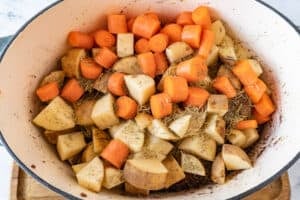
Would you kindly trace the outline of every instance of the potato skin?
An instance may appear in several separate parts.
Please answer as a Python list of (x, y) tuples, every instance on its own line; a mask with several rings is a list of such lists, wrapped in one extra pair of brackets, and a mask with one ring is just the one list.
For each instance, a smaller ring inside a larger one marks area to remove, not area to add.
[(225, 169), (225, 165), (222, 157), (220, 153), (215, 159), (212, 165), (211, 172), (211, 180), (216, 183), (219, 184), (224, 184), (225, 182), (226, 170)]
[(73, 77), (80, 78), (80, 61), (81, 59), (86, 57), (87, 56), (85, 51), (86, 50), (82, 49), (75, 48), (68, 51), (65, 56), (63, 56), (61, 60), (62, 68), (65, 73), (67, 77)]

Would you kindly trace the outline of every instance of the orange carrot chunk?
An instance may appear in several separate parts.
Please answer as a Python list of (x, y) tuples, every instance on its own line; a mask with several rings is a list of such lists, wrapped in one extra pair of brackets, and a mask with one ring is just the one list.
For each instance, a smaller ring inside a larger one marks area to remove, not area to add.
[(118, 98), (116, 102), (116, 112), (117, 116), (118, 116), (126, 120), (127, 120), (131, 119), (135, 117), (137, 113), (137, 108), (138, 106), (136, 102), (131, 98), (127, 96), (122, 96)]
[(254, 127), (254, 129), (258, 127), (257, 121), (255, 120), (242, 120), (244, 121), (240, 121), (236, 124), (236, 128), (240, 130), (251, 129), (253, 129)]
[(109, 77), (107, 85), (109, 91), (113, 94), (117, 96), (122, 96), (126, 95), (125, 83), (124, 76), (125, 76), (124, 74), (119, 72), (115, 72)]
[(201, 40), (199, 49), (198, 54), (203, 57), (206, 58), (208, 57), (212, 48), (214, 44), (215, 35), (213, 31), (206, 29), (205, 28), (202, 32)]
[(169, 95), (171, 99), (172, 102), (176, 103), (181, 102), (186, 100), (188, 96), (188, 84), (186, 80), (186, 79), (183, 78), (178, 76), (169, 76), (165, 77), (163, 85), (164, 85), (164, 89), (163, 92)]
[(208, 71), (206, 64), (202, 57), (201, 57), (198, 56), (182, 62), (177, 65), (176, 74), (178, 76), (180, 76), (184, 78), (189, 82), (195, 82), (199, 81), (204, 80), (207, 75)]
[(195, 24), (201, 25), (204, 29), (210, 29), (211, 27), (211, 19), (209, 11), (209, 8), (205, 6), (199, 6), (199, 7), (195, 9), (192, 13), (192, 20), (193, 20)]
[(270, 97), (265, 93), (262, 97), (258, 103), (254, 104), (255, 109), (261, 116), (265, 117), (270, 115), (275, 111), (275, 107)]
[(169, 40), (167, 35), (163, 33), (159, 33), (151, 37), (149, 41), (149, 45), (150, 49), (154, 52), (162, 52), (167, 48), (168, 44), (168, 42)]
[(99, 30), (94, 33), (94, 35), (95, 41), (98, 46), (103, 47), (107, 47), (109, 48), (115, 46), (116, 40), (114, 35), (105, 30)]
[(172, 106), (171, 99), (168, 94), (164, 93), (161, 93), (154, 95), (150, 97), (150, 106), (152, 114), (154, 118), (158, 118), (159, 119), (164, 117), (172, 113)]
[(53, 99), (57, 96), (59, 95), (59, 87), (57, 82), (51, 82), (47, 84), (40, 87), (36, 90), (36, 93), (39, 98), (42, 102), (45, 102)]
[(150, 17), (154, 19), (159, 21), (159, 17), (157, 13), (153, 12), (148, 12), (146, 13), (145, 14), (145, 15)]
[(258, 77), (257, 75), (252, 68), (248, 60), (240, 60), (232, 69), (233, 73), (237, 76), (244, 86), (251, 85), (255, 83), (257, 81)]
[(145, 39), (146, 38), (142, 38), (138, 40), (137, 41), (135, 44), (135, 52), (139, 54), (142, 53), (148, 52), (150, 51), (149, 40)]
[(155, 77), (156, 71), (156, 66), (155, 59), (153, 53), (149, 52), (144, 53), (140, 54), (137, 57), (138, 63), (143, 73), (153, 78)]
[(200, 108), (204, 106), (208, 99), (210, 94), (204, 89), (196, 87), (189, 87), (188, 90), (188, 97), (184, 103), (185, 105), (190, 106), (196, 106)]
[(176, 23), (180, 25), (193, 25), (194, 23), (194, 21), (192, 19), (192, 12), (186, 11), (185, 11), (181, 13), (177, 16)]
[(258, 124), (263, 124), (269, 121), (271, 118), (270, 116), (263, 116), (259, 114), (256, 110), (254, 110), (252, 116), (253, 114), (254, 119), (256, 120)]
[(70, 46), (80, 48), (91, 49), (93, 47), (94, 43), (93, 37), (90, 35), (82, 32), (76, 31), (71, 31), (68, 36), (68, 42)]
[(107, 69), (111, 67), (116, 62), (118, 58), (116, 54), (112, 51), (106, 47), (102, 48), (101, 48), (94, 58), (97, 63)]
[(183, 28), (181, 38), (181, 40), (185, 42), (191, 46), (191, 47), (195, 48), (199, 48), (200, 46), (201, 33), (202, 29), (200, 25), (185, 25)]
[(160, 75), (164, 73), (167, 69), (168, 68), (168, 64), (166, 56), (164, 53), (154, 53), (154, 55), (156, 66), (156, 75)]
[(182, 27), (180, 25), (173, 23), (172, 24), (168, 24), (164, 26), (161, 30), (161, 33), (163, 33), (167, 35), (169, 39), (169, 42), (170, 44), (176, 42), (181, 41)]
[(72, 103), (73, 103), (80, 99), (80, 97), (84, 94), (84, 90), (79, 83), (75, 78), (72, 78), (66, 83), (62, 90), (61, 95), (63, 98)]
[(117, 139), (114, 139), (109, 142), (109, 143), (103, 150), (101, 154), (101, 157), (110, 163), (115, 167), (119, 169), (120, 169), (125, 162), (130, 152), (128, 146), (124, 143), (121, 141)]
[(133, 22), (134, 24), (135, 17), (131, 18), (127, 21), (127, 26), (128, 32), (132, 32)]
[(92, 58), (85, 58), (80, 61), (80, 65), (81, 73), (84, 78), (93, 80), (98, 78), (102, 72), (102, 67), (97, 64)]
[(122, 33), (126, 33), (127, 31), (127, 24), (126, 15), (120, 14), (110, 14), (112, 15), (108, 15), (107, 19), (108, 29), (110, 33), (115, 33), (113, 34)]
[(249, 97), (253, 103), (255, 103), (259, 102), (259, 101), (267, 90), (267, 86), (266, 85), (261, 79), (257, 79), (257, 80), (254, 84), (250, 85), (244, 87), (244, 89), (246, 93)]
[(233, 98), (234, 97), (238, 94), (237, 93), (235, 89), (228, 78), (229, 77), (223, 76), (218, 76), (213, 82), (213, 87), (220, 92), (224, 94), (229, 98)]
[(152, 16), (146, 15), (139, 15), (135, 20), (133, 24), (132, 31), (135, 35), (150, 39), (153, 35), (159, 31), (160, 27), (160, 21), (156, 19), (155, 20)]

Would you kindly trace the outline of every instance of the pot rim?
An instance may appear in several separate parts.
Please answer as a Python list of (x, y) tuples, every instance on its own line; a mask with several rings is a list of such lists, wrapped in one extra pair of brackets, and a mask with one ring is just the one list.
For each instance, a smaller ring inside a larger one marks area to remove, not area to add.
[[(22, 169), (40, 183), (55, 192), (69, 199), (80, 200), (80, 199), (67, 192), (62, 190), (51, 184), (37, 175), (34, 171), (27, 167), (16, 155), (10, 147), (6, 141), (0, 130), (0, 140), (2, 144), (11, 156)], [(263, 182), (253, 187), (246, 191), (235, 196), (230, 198), (230, 200), (236, 200), (241, 199), (262, 188), (277, 178), (291, 167), (300, 157), (300, 152), (298, 152), (287, 164), (272, 176)], [(26, 27), (34, 20), (42, 14), (48, 10), (64, 1), (62, 0), (57, 0), (40, 11), (23, 24), (20, 29), (16, 32), (4, 48), (0, 56), (0, 63), (5, 55), (7, 50), (13, 42)], [(288, 23), (294, 30), (294, 31), (298, 33), (300, 38), (300, 31), (294, 23), (287, 17), (276, 9), (265, 2), (261, 0), (254, 0), (257, 2), (276, 13), (280, 17)]]

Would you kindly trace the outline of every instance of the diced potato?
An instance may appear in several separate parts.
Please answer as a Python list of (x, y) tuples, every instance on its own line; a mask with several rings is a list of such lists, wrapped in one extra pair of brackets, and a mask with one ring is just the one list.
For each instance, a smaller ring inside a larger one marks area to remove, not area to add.
[(167, 58), (170, 63), (176, 63), (180, 62), (185, 58), (193, 54), (194, 52), (193, 50), (187, 43), (183, 42), (177, 42), (173, 43), (166, 48), (166, 54)]
[(246, 153), (240, 148), (236, 146), (228, 144), (224, 144), (222, 150), (222, 156), (227, 170), (238, 170), (247, 169), (252, 167), (251, 161)]
[(114, 138), (115, 134), (118, 130), (122, 128), (122, 125), (123, 127), (125, 123), (122, 123), (115, 125), (109, 128), (109, 132), (111, 137)]
[(203, 80), (200, 80), (196, 82), (192, 83), (191, 82), (191, 86), (200, 87), (202, 88), (210, 91), (212, 87), (212, 80), (208, 74)]
[(185, 135), (189, 127), (191, 118), (193, 116), (189, 115), (185, 115), (177, 119), (170, 123), (169, 127), (175, 134), (181, 138)]
[(152, 151), (165, 155), (169, 154), (172, 149), (173, 149), (173, 145), (167, 141), (166, 141), (155, 136), (150, 134), (148, 134), (146, 138), (146, 139), (145, 143), (144, 148), (149, 150)]
[(155, 81), (150, 77), (146, 75), (141, 74), (139, 75), (127, 75), (124, 77), (125, 81), (125, 83), (128, 89), (131, 96), (132, 97), (137, 101), (139, 105), (144, 105), (155, 92)]
[(81, 164), (72, 165), (72, 168), (75, 174), (76, 174), (88, 164), (89, 163), (79, 163)]
[(84, 139), (84, 135), (81, 133), (83, 132), (75, 132), (77, 133), (72, 133), (58, 136), (57, 146), (57, 150), (61, 160), (65, 160), (72, 157), (80, 152), (85, 148), (86, 144), (86, 143)]
[(108, 80), (110, 76), (113, 73), (109, 72), (104, 72), (106, 73), (102, 73), (94, 83), (93, 88), (98, 91), (103, 93), (107, 93), (108, 91), (107, 86)]
[(134, 35), (131, 33), (118, 33), (117, 36), (117, 53), (118, 57), (122, 57), (131, 56), (134, 54)]
[(245, 47), (245, 43), (244, 45), (241, 41), (235, 41), (234, 48), (235, 46), (235, 50), (238, 60), (240, 60), (247, 59), (252, 57), (251, 51), (247, 48)]
[(194, 156), (193, 155), (182, 152), (181, 155), (181, 166), (184, 172), (185, 172), (202, 176), (205, 176), (206, 174), (205, 169), (202, 163), (199, 159)]
[(217, 142), (219, 144), (224, 144), (225, 130), (225, 122), (222, 117), (221, 117), (216, 114), (212, 114), (210, 115), (209, 115), (207, 120), (206, 125), (204, 132)]
[(58, 96), (49, 103), (33, 120), (34, 123), (39, 126), (42, 127), (47, 130), (56, 131), (60, 131), (69, 129), (74, 127), (75, 125), (74, 111), (71, 106), (68, 105), (62, 98)]
[(213, 32), (215, 33), (215, 42), (217, 45), (221, 44), (221, 43), (223, 40), (226, 34), (226, 31), (224, 26), (222, 22), (223, 21), (217, 20), (216, 21), (212, 23), (212, 27), (211, 27)]
[(148, 149), (143, 149), (143, 150), (134, 154), (132, 158), (135, 159), (155, 159), (161, 161), (163, 161), (166, 157), (167, 156), (156, 151), (152, 151)]
[(47, 140), (50, 144), (57, 144), (57, 139), (59, 135), (61, 135), (69, 133), (74, 132), (75, 129), (66, 129), (68, 130), (58, 131), (54, 131), (46, 130), (45, 129), (44, 134)]
[(114, 110), (114, 106), (115, 100), (113, 96), (109, 93), (102, 97), (95, 103), (91, 116), (92, 119), (99, 129), (105, 129), (110, 127), (119, 123), (119, 119), (116, 115)]
[(73, 77), (80, 78), (80, 63), (81, 59), (85, 58), (87, 55), (86, 56), (86, 51), (83, 49), (75, 48), (68, 51), (65, 56), (63, 56), (61, 60), (62, 68), (65, 73), (67, 77)]
[(219, 57), (219, 47), (215, 46), (213, 46), (209, 55), (206, 61), (206, 63), (208, 67), (216, 65), (218, 61)]
[(260, 64), (257, 60), (252, 59), (248, 59), (249, 62), (253, 70), (257, 75), (258, 76), (260, 76), (263, 72), (262, 68)]
[(125, 189), (126, 193), (134, 195), (139, 195), (148, 196), (150, 194), (150, 190), (141, 189), (133, 186), (134, 185), (128, 184), (130, 183), (125, 182)]
[(227, 99), (226, 95), (219, 95), (213, 94), (215, 95), (210, 95), (210, 96), (208, 100), (207, 107), (207, 112), (210, 113), (215, 113), (219, 115), (220, 116), (224, 116), (228, 110), (229, 105), (228, 104), (228, 97)]
[(120, 72), (122, 73), (134, 75), (137, 74), (141, 74), (142, 72), (135, 56), (130, 56), (128, 57), (122, 58), (115, 63), (112, 68), (114, 72), (115, 71)]
[(82, 154), (81, 161), (82, 162), (88, 162), (90, 161), (98, 155), (94, 152), (94, 150), (93, 143), (89, 143), (86, 147)]
[(110, 140), (110, 139), (109, 135), (102, 130), (101, 130), (97, 128), (93, 127), (92, 130), (92, 140), (93, 144), (94, 152), (99, 155), (103, 150), (109, 142)]
[(215, 159), (217, 144), (216, 146), (216, 141), (212, 139), (208, 136), (204, 134), (202, 134), (198, 136), (193, 136), (183, 139), (178, 148), (186, 152), (197, 156), (205, 160), (212, 161)]
[(237, 60), (237, 56), (235, 51), (234, 44), (233, 40), (228, 36), (226, 35), (223, 40), (219, 47), (219, 56), (221, 60), (225, 63), (230, 65), (234, 65)]
[(162, 162), (165, 167), (167, 168), (168, 172), (165, 184), (165, 188), (168, 188), (174, 184), (184, 179), (185, 177), (184, 171), (183, 170), (175, 159), (172, 155), (170, 155)]
[(124, 169), (124, 175), (125, 181), (129, 183), (135, 187), (148, 190), (159, 190), (164, 188), (168, 172), (167, 168), (158, 160), (145, 159), (141, 159), (137, 160), (138, 159), (129, 159), (126, 163)]
[(129, 120), (125, 122), (123, 126), (121, 126), (119, 130), (113, 135), (113, 137), (120, 140), (126, 144), (132, 152), (137, 152), (141, 151), (142, 148), (144, 143), (144, 132), (141, 130), (139, 128), (135, 122), (131, 120)]
[(259, 139), (259, 135), (257, 129), (245, 129), (247, 130), (243, 130), (243, 132), (246, 138), (246, 142), (245, 143), (242, 147), (242, 148), (246, 148), (252, 145)]
[(239, 147), (243, 147), (246, 143), (246, 138), (245, 134), (241, 131), (236, 129), (232, 129), (226, 137), (230, 143), (234, 145)]
[(213, 162), (211, 170), (211, 180), (215, 183), (220, 184), (224, 184), (225, 182), (226, 172), (225, 168), (225, 164), (224, 162), (221, 154), (218, 154), (214, 161)]
[(138, 125), (141, 130), (145, 129), (146, 128), (152, 123), (153, 117), (151, 115), (144, 113), (138, 113), (135, 118), (135, 121), (137, 125)]
[(177, 66), (175, 65), (168, 67), (166, 71), (164, 73), (157, 86), (157, 90), (162, 91), (163, 91), (163, 84), (165, 77), (170, 76), (175, 76), (176, 74), (176, 72)]
[(151, 124), (151, 125), (148, 126), (148, 131), (153, 135), (159, 138), (167, 140), (178, 140), (179, 138), (169, 130), (167, 126), (160, 120), (158, 119), (154, 119)]
[(110, 189), (119, 185), (123, 183), (124, 183), (124, 179), (122, 170), (117, 169), (112, 167), (106, 167), (104, 170), (104, 179), (102, 184), (106, 189)]
[(91, 161), (83, 168), (79, 171), (76, 175), (79, 185), (90, 190), (95, 192), (99, 192), (101, 189), (102, 184), (104, 177), (104, 169), (103, 162), (98, 158), (100, 157), (96, 157)]
[(84, 126), (89, 126), (94, 124), (93, 119), (92, 121), (91, 114), (93, 109), (96, 102), (96, 100), (84, 100), (80, 105), (74, 106), (75, 112), (76, 124)]
[(239, 80), (233, 73), (229, 67), (227, 67), (224, 65), (222, 65), (219, 69), (218, 74), (217, 72), (217, 76), (225, 76), (229, 79), (231, 83), (234, 87), (235, 89), (240, 90), (241, 88), (241, 84)]
[(44, 77), (40, 85), (41, 86), (45, 85), (52, 82), (57, 82), (60, 87), (63, 85), (64, 80), (65, 76), (65, 72), (61, 70), (56, 70), (58, 71), (53, 71), (49, 73), (46, 77)]

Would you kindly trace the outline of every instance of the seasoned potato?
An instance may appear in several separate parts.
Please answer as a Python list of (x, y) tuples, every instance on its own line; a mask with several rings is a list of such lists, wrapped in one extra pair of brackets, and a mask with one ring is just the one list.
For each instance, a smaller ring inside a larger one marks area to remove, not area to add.
[(215, 46), (213, 46), (209, 55), (207, 59), (206, 63), (208, 67), (213, 66), (215, 66), (217, 64), (219, 57), (219, 47)]
[(69, 129), (74, 127), (75, 125), (74, 111), (71, 106), (68, 105), (62, 98), (58, 96), (49, 103), (33, 120), (34, 123), (39, 126), (42, 127), (47, 130), (56, 131), (60, 131)]
[(238, 170), (247, 169), (252, 167), (251, 161), (246, 153), (240, 148), (236, 146), (228, 144), (224, 144), (222, 148), (222, 156), (227, 170)]
[(237, 56), (235, 51), (234, 44), (233, 40), (227, 35), (226, 35), (223, 40), (219, 47), (219, 56), (223, 63), (231, 65), (234, 65), (237, 60)]
[(153, 135), (159, 138), (167, 140), (178, 140), (179, 138), (169, 130), (167, 126), (160, 120), (158, 119), (154, 119), (151, 124), (151, 125), (148, 126), (148, 131)]
[(223, 21), (217, 20), (212, 23), (212, 27), (211, 27), (213, 32), (215, 33), (215, 42), (217, 45), (221, 44), (221, 43), (223, 40), (226, 34), (226, 31), (224, 26), (222, 22)]
[(76, 174), (88, 164), (89, 163), (79, 163), (81, 164), (72, 165), (72, 168), (75, 174)]
[(168, 188), (174, 184), (184, 179), (185, 177), (184, 171), (183, 170), (172, 155), (170, 155), (162, 162), (165, 167), (167, 168), (168, 172), (165, 183), (165, 188)]
[(154, 94), (155, 92), (155, 84), (154, 80), (150, 77), (146, 75), (141, 74), (139, 75), (127, 75), (124, 77), (125, 81), (125, 83), (128, 89), (131, 96), (132, 97), (137, 101), (139, 105), (143, 105), (149, 100), (150, 96)]
[(134, 54), (134, 35), (131, 33), (118, 33), (117, 36), (117, 53), (118, 57), (123, 57), (130, 56)]
[(75, 48), (68, 51), (65, 56), (63, 56), (61, 60), (62, 68), (65, 73), (67, 77), (73, 77), (80, 78), (80, 63), (81, 59), (86, 57), (86, 51), (83, 49)]
[(140, 195), (147, 196), (151, 193), (150, 192), (149, 190), (142, 189), (135, 187), (132, 185), (126, 182), (125, 183), (125, 191), (130, 194), (135, 195)]
[(151, 115), (144, 113), (138, 113), (135, 118), (135, 121), (137, 125), (138, 125), (141, 130), (145, 129), (146, 128), (152, 123), (153, 117)]
[(109, 93), (99, 99), (95, 104), (92, 111), (91, 117), (92, 119), (99, 129), (105, 129), (110, 127), (119, 123), (119, 119), (116, 115), (114, 110), (114, 106), (115, 100), (113, 96)]
[(115, 133), (124, 126), (125, 123), (123, 121), (122, 123), (115, 125), (109, 128), (109, 133), (112, 138), (114, 138)]
[(247, 59), (252, 57), (251, 51), (247, 48), (245, 46), (241, 41), (235, 41), (234, 46), (235, 50), (238, 60), (240, 60)]
[(138, 63), (137, 60), (136, 56), (131, 56), (123, 58), (122, 58), (115, 63), (112, 68), (113, 70), (114, 71), (123, 73), (133, 75), (137, 74), (141, 74), (142, 72)]
[(74, 129), (66, 129), (68, 130), (58, 131), (54, 131), (46, 130), (45, 129), (44, 134), (47, 140), (50, 144), (57, 144), (57, 139), (59, 135), (61, 135), (73, 132), (76, 130)]
[(220, 184), (224, 184), (225, 182), (226, 172), (225, 168), (225, 164), (224, 162), (221, 154), (218, 154), (213, 162), (211, 170), (211, 180), (215, 183)]
[(165, 77), (170, 76), (175, 76), (176, 74), (176, 72), (177, 66), (175, 65), (168, 67), (166, 71), (164, 73), (157, 86), (157, 90), (162, 91), (163, 91), (163, 84)]
[(52, 82), (57, 82), (60, 87), (63, 85), (64, 80), (65, 76), (65, 72), (61, 70), (56, 70), (58, 71), (53, 71), (49, 73), (46, 77), (44, 77), (40, 85), (41, 86), (45, 85)]
[(90, 161), (97, 156), (98, 156), (94, 151), (93, 143), (89, 143), (84, 150), (82, 154), (81, 161), (82, 162), (88, 162)]
[(178, 148), (188, 153), (194, 154), (195, 155), (205, 160), (212, 161), (214, 160), (216, 153), (216, 147), (217, 149), (216, 141), (212, 139), (208, 136), (204, 134), (200, 134), (202, 135), (188, 137), (182, 140)]
[(150, 134), (148, 134), (146, 138), (146, 139), (145, 143), (144, 148), (150, 150), (148, 151), (152, 151), (165, 155), (169, 154), (169, 152), (173, 149), (173, 145), (167, 141), (166, 141), (155, 136)]
[(86, 145), (82, 132), (75, 132), (77, 133), (72, 133), (58, 136), (57, 145), (57, 150), (61, 160), (65, 160), (72, 157), (82, 151)]
[(260, 64), (257, 60), (252, 59), (248, 59), (249, 62), (253, 70), (257, 75), (258, 76), (260, 76), (263, 72), (262, 68)]
[(230, 143), (234, 145), (239, 147), (243, 147), (246, 143), (246, 138), (245, 134), (241, 131), (236, 129), (232, 129), (226, 137)]
[(184, 58), (189, 56), (193, 54), (194, 52), (193, 50), (187, 43), (183, 42), (175, 42), (168, 46), (166, 50), (166, 55), (168, 60), (172, 65), (172, 63), (176, 63), (181, 62)]
[(184, 136), (188, 130), (190, 124), (191, 118), (193, 116), (189, 115), (185, 115), (177, 119), (170, 123), (169, 127), (175, 134), (181, 138), (184, 137)]
[(119, 185), (123, 183), (124, 183), (124, 179), (122, 170), (117, 169), (112, 167), (106, 167), (104, 170), (104, 179), (102, 184), (106, 189), (110, 189)]
[(229, 105), (228, 104), (228, 97), (227, 99), (226, 95), (221, 95), (213, 94), (215, 95), (210, 95), (209, 99), (208, 97), (207, 108), (207, 112), (210, 113), (215, 113), (219, 115), (220, 116), (224, 116), (228, 110)]
[(92, 121), (91, 115), (93, 108), (96, 102), (96, 100), (85, 100), (79, 105), (74, 106), (75, 112), (75, 114), (76, 124), (84, 126), (89, 126), (94, 124), (93, 119)]
[(185, 172), (202, 176), (205, 176), (206, 174), (205, 168), (204, 167), (202, 163), (199, 159), (194, 156), (193, 155), (182, 152), (181, 155), (181, 166), (184, 172)]
[(216, 114), (212, 114), (210, 115), (209, 115), (207, 120), (206, 125), (204, 132), (217, 142), (219, 144), (224, 144), (225, 130), (225, 122), (222, 117), (221, 117)]
[(93, 86), (94, 89), (98, 91), (103, 93), (107, 93), (108, 91), (107, 86), (108, 80), (110, 76), (113, 73), (109, 72), (104, 72), (106, 73), (102, 73), (94, 83)]
[(109, 143), (110, 139), (109, 135), (102, 130), (101, 130), (97, 128), (93, 127), (92, 130), (92, 140), (93, 144), (94, 152), (99, 155), (106, 146)]
[(102, 184), (104, 177), (104, 169), (103, 162), (98, 158), (100, 157), (96, 157), (91, 161), (83, 168), (79, 171), (76, 175), (79, 185), (90, 190), (95, 192), (99, 192), (101, 189)]
[(239, 80), (233, 73), (230, 68), (224, 65), (222, 65), (219, 69), (218, 73), (216, 74), (219, 76), (225, 76), (229, 79), (231, 83), (234, 87), (235, 89), (240, 90), (241, 88), (241, 84)]
[(147, 190), (159, 190), (164, 188), (168, 172), (167, 168), (158, 160), (144, 159), (131, 159), (126, 162), (124, 169), (124, 175), (125, 181), (129, 183), (135, 187)]
[(252, 145), (259, 139), (259, 135), (257, 131), (257, 129), (245, 129), (247, 130), (243, 130), (243, 132), (246, 138), (246, 142), (245, 143), (242, 147), (242, 148), (246, 148)]
[(161, 161), (163, 161), (166, 157), (167, 156), (163, 154), (156, 151), (154, 151), (144, 148), (146, 149), (141, 150), (141, 151), (134, 154), (132, 158), (135, 159), (155, 159)]

